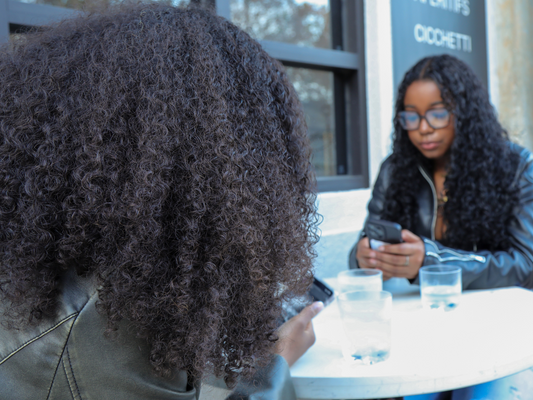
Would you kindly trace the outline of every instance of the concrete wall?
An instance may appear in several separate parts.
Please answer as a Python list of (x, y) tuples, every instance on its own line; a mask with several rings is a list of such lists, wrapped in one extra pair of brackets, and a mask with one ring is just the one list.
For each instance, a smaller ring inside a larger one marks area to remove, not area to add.
[(513, 139), (533, 151), (533, 29), (533, 0), (486, 0), (487, 10), (487, 23), (489, 66), (489, 88), (492, 101), (498, 111), (500, 120)]
[(318, 198), (318, 208), (324, 219), (320, 226), (321, 230), (321, 238), (316, 248), (318, 255), (315, 264), (315, 273), (318, 278), (334, 277), (339, 272), (348, 268), (348, 254), (358, 237), (358, 234), (363, 225), (366, 214), (366, 205), (370, 196), (370, 189), (362, 189), (340, 192), (329, 192), (320, 194)]

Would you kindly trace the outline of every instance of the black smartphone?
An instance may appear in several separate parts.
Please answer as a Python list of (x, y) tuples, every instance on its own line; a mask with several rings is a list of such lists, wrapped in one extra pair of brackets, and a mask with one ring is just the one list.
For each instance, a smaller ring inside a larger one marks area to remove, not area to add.
[(370, 242), (370, 247), (376, 251), (382, 244), (395, 244), (403, 242), (401, 235), (402, 228), (400, 224), (384, 220), (374, 219), (369, 219), (365, 226), (365, 232)]
[(328, 286), (323, 282), (316, 278), (314, 278), (313, 283), (308, 293), (311, 298), (315, 301), (319, 301), (323, 302), (325, 306), (332, 302), (334, 298), (334, 291)]
[(334, 290), (323, 282), (316, 278), (314, 278), (311, 287), (305, 296), (294, 298), (289, 302), (284, 303), (282, 306), (282, 316), (280, 321), (280, 325), (299, 313), (308, 305), (316, 301), (321, 301), (326, 306), (332, 302), (334, 298)]

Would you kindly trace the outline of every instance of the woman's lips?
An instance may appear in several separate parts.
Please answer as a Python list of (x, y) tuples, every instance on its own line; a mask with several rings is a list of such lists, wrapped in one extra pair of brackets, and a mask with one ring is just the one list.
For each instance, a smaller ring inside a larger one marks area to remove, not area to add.
[(424, 143), (420, 143), (420, 147), (425, 150), (433, 150), (437, 148), (439, 146), (440, 142), (422, 142)]

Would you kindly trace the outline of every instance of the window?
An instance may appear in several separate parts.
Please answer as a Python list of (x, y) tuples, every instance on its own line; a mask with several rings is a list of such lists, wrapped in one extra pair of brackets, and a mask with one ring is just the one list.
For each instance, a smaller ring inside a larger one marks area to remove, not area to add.
[(230, 0), (231, 20), (237, 25), (248, 32), (253, 37), (259, 40), (268, 40), (294, 44), (302, 46), (324, 48), (328, 49), (332, 48), (331, 36), (330, 9), (328, 0)]
[[(368, 169), (364, 65), (364, 2), (351, 0), (189, 0), (217, 7), (217, 13), (231, 20), (259, 40), (266, 51), (284, 64), (303, 105), (313, 151), (313, 164), (317, 174), (319, 191), (345, 190), (369, 186)], [(8, 40), (9, 35), (22, 32), (29, 27), (47, 23), (75, 13), (77, 9), (95, 4), (110, 2), (112, 0), (0, 0), (0, 40)], [(174, 4), (182, 0), (173, 0)]]
[(303, 105), (313, 149), (313, 163), (318, 177), (318, 187), (320, 191), (342, 190), (368, 186), (365, 82), (364, 78), (363, 1), (338, 0), (216, 0), (217, 12), (247, 31), (253, 37), (259, 40), (267, 52), (284, 64)]
[(305, 68), (287, 67), (287, 71), (291, 80), (298, 94), (304, 109), (312, 148), (313, 148), (313, 162), (317, 177), (332, 176), (337, 175), (337, 161), (336, 152), (334, 106), (333, 96), (334, 74), (328, 71), (314, 70)]
[[(10, 34), (17, 34), (22, 33), (33, 27), (49, 23), (72, 15), (77, 11), (70, 9), (53, 6), (46, 4), (31, 4), (34, 3), (41, 3), (41, 1), (37, 0), (29, 2), (25, 2), (16, 0), (0, 0), (0, 41), (8, 41)], [(51, 0), (49, 1), (42, 1), (42, 3), (53, 3), (55, 1)], [(56, 3), (62, 4), (61, 0)]]

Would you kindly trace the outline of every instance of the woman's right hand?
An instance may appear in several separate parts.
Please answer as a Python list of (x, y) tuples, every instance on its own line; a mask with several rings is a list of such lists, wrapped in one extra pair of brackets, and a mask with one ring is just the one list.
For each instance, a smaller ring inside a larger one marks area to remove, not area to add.
[(284, 323), (278, 330), (279, 340), (276, 352), (284, 358), (290, 367), (315, 343), (315, 336), (311, 320), (324, 308), (323, 302), (315, 302), (305, 307), (301, 312)]
[[(356, 258), (360, 268), (375, 269), (375, 262), (376, 255), (376, 251), (370, 248), (369, 241), (369, 237), (364, 237), (358, 242), (357, 247)], [(393, 276), (383, 271), (383, 279), (384, 281), (389, 279)]]

